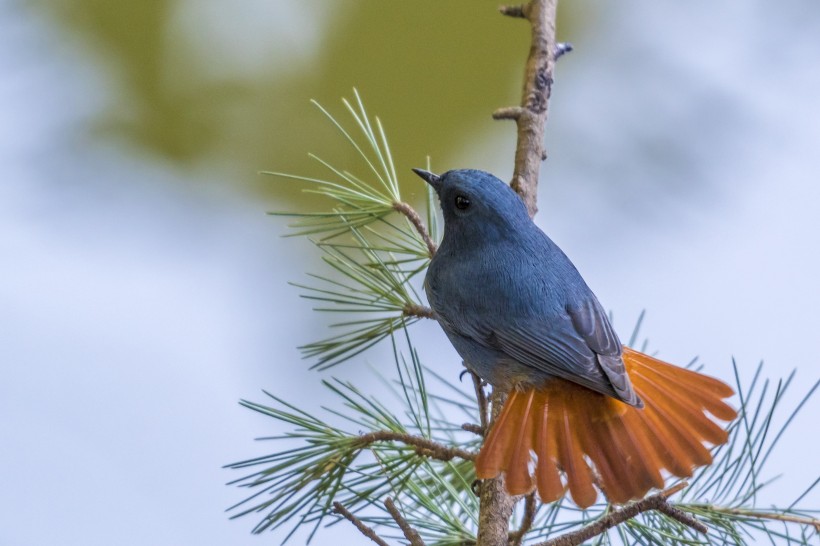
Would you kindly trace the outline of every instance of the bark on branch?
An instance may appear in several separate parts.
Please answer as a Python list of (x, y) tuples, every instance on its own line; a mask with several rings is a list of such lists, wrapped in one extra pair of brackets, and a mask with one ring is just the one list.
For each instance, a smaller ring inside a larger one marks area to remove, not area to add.
[(393, 209), (406, 217), (416, 230), (427, 246), (429, 257), (432, 258), (435, 254), (437, 249), (437, 245), (432, 239), (425, 225), (417, 211), (410, 205), (404, 202), (393, 203)]
[(333, 511), (342, 516), (349, 521), (365, 536), (380, 546), (388, 546), (388, 544), (381, 538), (377, 535), (373, 529), (366, 525), (354, 515), (350, 512), (339, 502), (333, 502)]
[(521, 105), (517, 107), (499, 109), (494, 114), (494, 119), (514, 119), (517, 124), (517, 144), (515, 158), (515, 166), (511, 186), (523, 198), (531, 217), (537, 212), (537, 187), (540, 164), (547, 157), (543, 142), (548, 112), (548, 102), (550, 97), (556, 53), (555, 29), (557, 0), (534, 0), (521, 6), (502, 7), (501, 12), (505, 15), (527, 19), (531, 25), (531, 46), (526, 65)]
[[(494, 114), (494, 119), (511, 119), (517, 122), (517, 141), (514, 172), (511, 186), (523, 199), (532, 218), (537, 212), (537, 187), (540, 164), (546, 157), (543, 142), (551, 88), (556, 46), (555, 33), (557, 0), (532, 0), (521, 6), (501, 8), (501, 13), (508, 16), (528, 19), (531, 26), (531, 46), (526, 65), (521, 106), (498, 109)], [(505, 490), (503, 477), (481, 481), (479, 488), (480, 503), (477, 546), (506, 546), (510, 539), (509, 524), (516, 501)], [(489, 425), (482, 420), (482, 428), (486, 430), (491, 427), (506, 398), (506, 394), (494, 388), (490, 396), (492, 404), (492, 415)], [(518, 540), (524, 539), (525, 529)]]
[(435, 318), (433, 312), (430, 308), (425, 306), (412, 304), (413, 305), (406, 305), (403, 310), (403, 315), (407, 316), (432, 319)]
[[(507, 546), (509, 539), (509, 524), (515, 504), (515, 499), (509, 495), (505, 489), (503, 476), (492, 479), (481, 480), (478, 491), (479, 497), (479, 522), (476, 545), (481, 546)], [(495, 421), (506, 398), (506, 393), (494, 388), (490, 396), (492, 409), (491, 416), (491, 423)]]
[(471, 461), (475, 459), (476, 454), (463, 449), (447, 446), (420, 436), (398, 433), (390, 431), (377, 431), (360, 435), (358, 438), (362, 448), (377, 442), (400, 442), (410, 446), (415, 447), (418, 454), (424, 456), (443, 461), (449, 461), (455, 458), (459, 458)]
[(424, 542), (417, 531), (411, 526), (401, 514), (395, 504), (392, 498), (388, 497), (384, 502), (385, 507), (402, 531), (405, 537), (409, 542), (410, 546), (425, 546)]

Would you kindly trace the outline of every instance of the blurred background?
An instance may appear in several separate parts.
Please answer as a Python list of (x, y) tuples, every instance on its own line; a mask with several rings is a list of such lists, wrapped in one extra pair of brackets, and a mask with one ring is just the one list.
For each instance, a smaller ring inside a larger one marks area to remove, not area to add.
[[(354, 156), (308, 99), (316, 99), (342, 118), (341, 98), (357, 86), (369, 111), (384, 122), (408, 200), (422, 197), (421, 183), (408, 172), (431, 156), (434, 171), (465, 167), (486, 169), (508, 179), (512, 171), (514, 124), (491, 121), (493, 109), (517, 103), (529, 37), (526, 23), (498, 16), (495, 2), (252, 0), (231, 4), (210, 0), (0, 0), (0, 484), (0, 544), (279, 544), (285, 533), (250, 536), (254, 517), (231, 521), (223, 511), (246, 494), (223, 484), (241, 475), (220, 466), (274, 449), (251, 439), (273, 434), (270, 421), (236, 405), (239, 398), (263, 401), (262, 388), (315, 408), (322, 403), (321, 374), (310, 371), (295, 346), (326, 336), (327, 317), (317, 316), (288, 282), (322, 267), (305, 240), (282, 238), (285, 221), (265, 215), (268, 210), (303, 210), (312, 206), (296, 184), (255, 174), (264, 169), (318, 175), (308, 151), (344, 165)], [(662, 357), (683, 364), (698, 355), (710, 373), (732, 381), (732, 357), (748, 380), (761, 358), (773, 378), (799, 368), (791, 406), (818, 377), (820, 234), (820, 70), (820, 5), (812, 0), (664, 3), (576, 0), (560, 3), (559, 37), (576, 47), (557, 67), (547, 138), (550, 157), (542, 169), (539, 223), (576, 263), (627, 339), (642, 309), (648, 313), (642, 330)], [(787, 505), (817, 477), (819, 402), (815, 397), (798, 417), (770, 461), (770, 473), (784, 472), (759, 503)], [(435, 323), (413, 327), (424, 362), (455, 379), (461, 366)], [(376, 349), (330, 372), (365, 388), (379, 389), (367, 365), (393, 367), (387, 351)], [(332, 532), (335, 543), (361, 540), (341, 525)], [(813, 491), (804, 505), (818, 507), (820, 495)], [(332, 533), (318, 534), (315, 544), (327, 544)]]

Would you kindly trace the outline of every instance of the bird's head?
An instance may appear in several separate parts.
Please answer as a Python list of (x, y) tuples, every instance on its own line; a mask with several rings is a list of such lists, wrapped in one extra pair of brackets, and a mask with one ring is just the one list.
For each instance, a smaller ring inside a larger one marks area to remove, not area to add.
[(439, 198), (445, 222), (445, 237), (451, 232), (463, 237), (472, 234), (489, 238), (508, 235), (520, 229), (521, 222), (530, 223), (526, 207), (520, 197), (505, 183), (489, 173), (477, 170), (452, 170), (439, 175), (420, 169), (412, 170), (434, 188)]

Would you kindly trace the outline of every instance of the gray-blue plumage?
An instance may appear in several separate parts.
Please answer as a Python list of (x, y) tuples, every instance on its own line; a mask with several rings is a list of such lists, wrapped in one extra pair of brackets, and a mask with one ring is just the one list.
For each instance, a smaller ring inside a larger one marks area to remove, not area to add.
[(522, 201), (510, 187), (489, 173), (475, 170), (450, 171), (440, 176), (417, 170), (438, 192), (445, 223), (443, 240), (428, 269), (424, 285), (429, 302), (440, 324), (468, 367), (488, 382), (507, 388), (519, 385), (536, 385), (552, 377), (560, 377), (638, 407), (642, 406), (631, 385), (621, 357), (622, 346), (599, 302), (565, 254), (532, 222)]

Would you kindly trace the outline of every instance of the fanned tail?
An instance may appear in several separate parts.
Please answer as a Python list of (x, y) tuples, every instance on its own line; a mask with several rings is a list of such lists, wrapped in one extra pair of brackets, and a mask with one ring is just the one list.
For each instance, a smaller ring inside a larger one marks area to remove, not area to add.
[(568, 489), (573, 501), (584, 509), (597, 500), (596, 486), (602, 489), (611, 502), (620, 504), (643, 496), (652, 488), (663, 488), (663, 471), (679, 477), (690, 477), (695, 467), (709, 464), (712, 460), (708, 445), (719, 445), (728, 441), (728, 433), (715, 420), (730, 421), (736, 417), (736, 411), (722, 400), (734, 394), (731, 388), (719, 380), (666, 363), (624, 346), (623, 359), (634, 389), (644, 403), (644, 409), (638, 409), (565, 380), (554, 379), (539, 387), (511, 393), (476, 460), (476, 474), (479, 479), (493, 478), (504, 472), (507, 490), (515, 496), (537, 490), (542, 502), (556, 501)]

